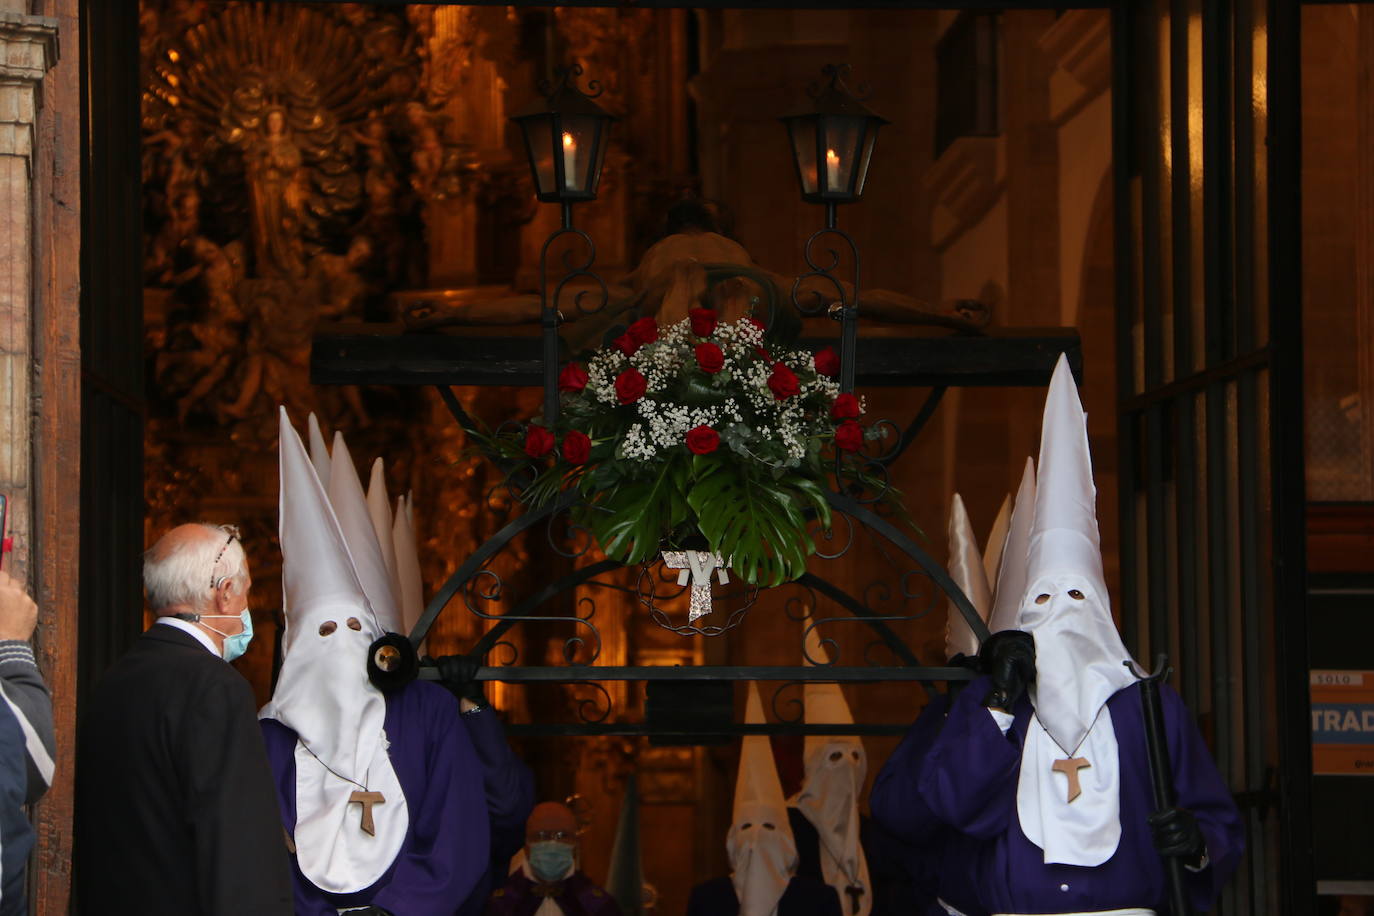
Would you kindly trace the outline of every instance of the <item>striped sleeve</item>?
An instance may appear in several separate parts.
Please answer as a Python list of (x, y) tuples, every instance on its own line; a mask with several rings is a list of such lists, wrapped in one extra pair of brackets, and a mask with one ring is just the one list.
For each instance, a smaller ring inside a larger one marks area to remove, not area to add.
[(32, 649), (26, 641), (0, 640), (0, 697), (18, 722), (24, 736), (28, 771), (27, 800), (32, 804), (51, 786), (55, 767), (53, 756), (55, 748), (51, 698), (37, 665)]

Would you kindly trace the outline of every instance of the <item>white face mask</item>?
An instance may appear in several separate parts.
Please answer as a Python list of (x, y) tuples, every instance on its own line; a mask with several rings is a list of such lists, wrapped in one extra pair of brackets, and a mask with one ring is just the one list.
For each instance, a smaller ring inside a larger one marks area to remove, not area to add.
[(732, 869), (731, 879), (738, 899), (740, 916), (772, 916), (796, 868), (797, 854), (785, 811), (762, 805), (744, 805), (737, 813), (727, 838), (727, 851)]
[(1070, 754), (1080, 744), (1110, 696), (1136, 680), (1123, 663), (1130, 658), (1111, 617), (1109, 603), (1099, 584), (1087, 577), (1070, 573), (1044, 575), (1028, 588), (1020, 609), (1019, 627), (1034, 635), (1036, 646), (1036, 681), (1029, 691), (1040, 722), (1065, 752)]

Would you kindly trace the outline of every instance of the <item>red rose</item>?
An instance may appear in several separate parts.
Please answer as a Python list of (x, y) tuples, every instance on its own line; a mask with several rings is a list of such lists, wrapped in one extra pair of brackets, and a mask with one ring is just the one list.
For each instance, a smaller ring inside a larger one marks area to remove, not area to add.
[(779, 362), (774, 365), (772, 373), (768, 379), (767, 383), (776, 400), (783, 400), (799, 393), (800, 387), (796, 376), (783, 362)]
[(630, 333), (626, 332), (613, 341), (612, 346), (621, 352), (627, 357), (633, 356), (640, 346), (640, 342), (633, 337)]
[(551, 452), (555, 443), (555, 435), (549, 430), (541, 426), (531, 424), (526, 430), (526, 436), (523, 450), (531, 458), (542, 458)]
[(723, 368), (724, 356), (720, 347), (715, 344), (707, 342), (699, 344), (695, 348), (695, 356), (699, 367), (708, 374), (715, 374)]
[(621, 404), (631, 404), (641, 398), (647, 389), (647, 379), (636, 369), (632, 367), (623, 371), (617, 377), (614, 384), (617, 396)]
[(840, 361), (838, 356), (831, 347), (826, 347), (816, 353), (814, 357), (814, 364), (815, 370), (818, 374), (832, 378), (836, 377), (840, 370)]
[(558, 380), (559, 391), (575, 393), (582, 391), (587, 385), (589, 378), (585, 369), (577, 363), (569, 362), (560, 373)]
[(568, 463), (574, 465), (580, 465), (586, 462), (590, 455), (591, 442), (586, 434), (578, 430), (571, 430), (565, 435), (562, 445), (562, 457)]
[(640, 345), (648, 344), (657, 340), (659, 335), (659, 329), (653, 317), (645, 317), (636, 321), (629, 326), (626, 333)]
[(757, 328), (760, 332), (766, 332), (766, 327), (760, 319), (751, 316), (746, 319)]
[(688, 311), (692, 333), (699, 337), (709, 336), (715, 329), (717, 322), (717, 317), (714, 310), (706, 308), (695, 308)]
[(709, 454), (715, 451), (719, 445), (719, 435), (714, 429), (707, 425), (700, 425), (687, 432), (685, 437), (686, 445), (692, 453), (700, 455)]
[(831, 409), (831, 417), (838, 420), (854, 419), (860, 416), (862, 412), (858, 398), (850, 393), (842, 393), (835, 400)]
[(860, 424), (854, 420), (845, 420), (836, 430), (834, 437), (836, 446), (845, 451), (854, 452), (860, 450), (863, 444), (863, 430)]

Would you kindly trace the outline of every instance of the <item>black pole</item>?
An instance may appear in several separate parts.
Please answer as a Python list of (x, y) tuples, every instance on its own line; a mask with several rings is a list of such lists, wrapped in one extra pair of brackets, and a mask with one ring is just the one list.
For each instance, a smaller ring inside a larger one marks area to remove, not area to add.
[[(1170, 673), (1167, 656), (1161, 653), (1157, 658), (1155, 672), (1139, 679), (1142, 709), (1152, 784), (1154, 806), (1157, 813), (1167, 811), (1175, 806), (1175, 795), (1167, 742), (1164, 715), (1159, 693), (1159, 685)], [(1192, 912), (1188, 905), (1184, 887), (1182, 864), (1178, 856), (1163, 856), (1169, 888), (1171, 912), (1174, 916), (1187, 916)], [(1126, 666), (1136, 673), (1131, 663), (1126, 661)]]

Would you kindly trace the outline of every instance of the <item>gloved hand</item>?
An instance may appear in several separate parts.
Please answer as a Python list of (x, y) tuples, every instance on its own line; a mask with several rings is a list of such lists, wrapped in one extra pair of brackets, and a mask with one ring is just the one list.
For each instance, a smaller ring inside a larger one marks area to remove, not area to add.
[(1185, 808), (1173, 807), (1148, 816), (1148, 821), (1151, 826), (1155, 846), (1160, 855), (1181, 858), (1186, 865), (1197, 867), (1202, 861), (1205, 851), (1205, 840), (1195, 816)]
[(1017, 630), (1005, 630), (992, 635), (983, 644), (979, 655), (983, 669), (991, 679), (992, 689), (984, 701), (984, 705), (991, 708), (998, 708), (1011, 712), (1018, 699), (1023, 695), (1027, 687), (1035, 681), (1035, 644), (1031, 634)]
[(474, 678), (480, 664), (478, 660), (469, 656), (446, 656), (438, 659), (436, 663), (442, 680), (449, 689), (459, 698), (468, 700), (478, 706), (486, 706), (487, 702), (482, 683)]
[(977, 654), (970, 656), (963, 653), (959, 653), (948, 660), (948, 667), (961, 667), (978, 674), (984, 673), (981, 658)]

